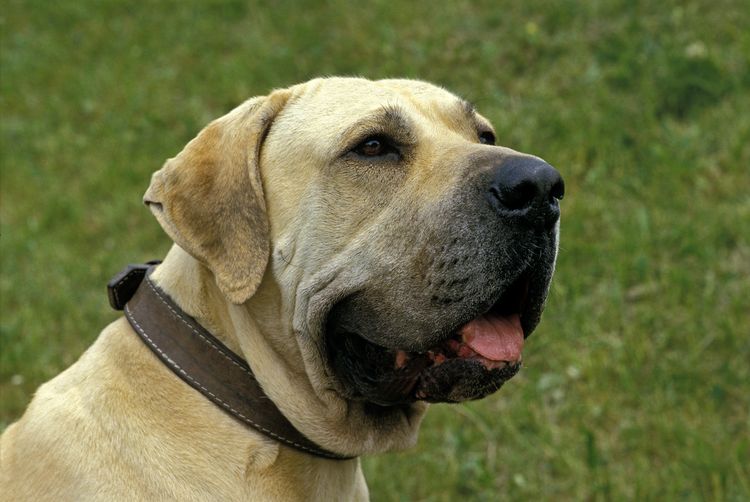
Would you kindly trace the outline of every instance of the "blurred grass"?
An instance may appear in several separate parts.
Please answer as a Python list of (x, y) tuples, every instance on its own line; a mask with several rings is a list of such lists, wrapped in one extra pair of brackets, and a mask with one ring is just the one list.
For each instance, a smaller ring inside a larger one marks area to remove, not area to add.
[(549, 2), (344, 2), (225, 2), (3, 1), (0, 16), (1, 189), (0, 208), (0, 425), (5, 426), (21, 414), (36, 387), (76, 360), (114, 314), (108, 309), (102, 285), (125, 263), (163, 256), (170, 243), (139, 201), (151, 174), (205, 124), (250, 96), (321, 75), (408, 76), (437, 82), (473, 101), (496, 124), (500, 144), (542, 156), (563, 171), (567, 184), (559, 265), (544, 321), (527, 345), (525, 369), (496, 396), (464, 406), (434, 406), (426, 420), (417, 449), (364, 460), (373, 500), (621, 499), (746, 500), (750, 497), (750, 42), (750, 10), (744, 0)]

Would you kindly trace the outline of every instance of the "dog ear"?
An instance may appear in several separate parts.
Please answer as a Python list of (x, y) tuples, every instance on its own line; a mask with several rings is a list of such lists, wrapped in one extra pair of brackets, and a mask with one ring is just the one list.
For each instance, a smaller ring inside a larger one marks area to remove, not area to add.
[(162, 168), (153, 174), (150, 186), (144, 196), (144, 202), (150, 209), (166, 232), (178, 245), (207, 266), (214, 273), (218, 286), (231, 302), (238, 304), (243, 303), (254, 294), (261, 281), (269, 259), (269, 226), (259, 168), (260, 146), (274, 118), (284, 106), (289, 96), (289, 91), (277, 91), (266, 97), (252, 98), (222, 117), (210, 123), (175, 157), (168, 160)]

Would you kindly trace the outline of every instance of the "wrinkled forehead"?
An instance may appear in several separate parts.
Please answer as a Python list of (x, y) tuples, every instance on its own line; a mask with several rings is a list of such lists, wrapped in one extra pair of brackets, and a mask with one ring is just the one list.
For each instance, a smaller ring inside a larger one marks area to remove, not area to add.
[(399, 79), (372, 81), (354, 78), (332, 78), (314, 80), (293, 88), (294, 98), (278, 119), (287, 131), (300, 135), (316, 135), (319, 145), (334, 145), (338, 143), (337, 139), (351, 131), (356, 130), (358, 125), (385, 120), (399, 122), (404, 129), (414, 129), (416, 133), (453, 134), (468, 138), (476, 138), (477, 129), (491, 129), (489, 122), (477, 113), (469, 102), (437, 86), (420, 81)]

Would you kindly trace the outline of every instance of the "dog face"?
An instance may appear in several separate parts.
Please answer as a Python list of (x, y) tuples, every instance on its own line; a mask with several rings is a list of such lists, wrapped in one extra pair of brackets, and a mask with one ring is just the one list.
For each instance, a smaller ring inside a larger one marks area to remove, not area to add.
[(267, 341), (319, 398), (328, 403), (357, 403), (364, 416), (374, 415), (383, 430), (397, 430), (401, 415), (413, 430), (426, 402), (456, 402), (483, 397), (496, 390), (519, 369), (523, 340), (535, 329), (541, 314), (557, 254), (559, 205), (565, 187), (558, 173), (541, 159), (494, 145), (493, 127), (466, 102), (440, 88), (419, 81), (333, 78), (316, 80), (250, 100), (208, 126), (154, 176), (144, 199), (174, 242), (212, 270), (219, 288), (232, 303), (245, 305)]
[(419, 400), (454, 402), (484, 397), (498, 388), (520, 368), (522, 342), (536, 327), (545, 301), (557, 254), (559, 207), (564, 185), (558, 173), (542, 160), (494, 145), (493, 127), (466, 102), (439, 88), (422, 82), (402, 80), (320, 79), (292, 88), (284, 106), (274, 118), (259, 152), (259, 165), (268, 216), (272, 264), (266, 277), (279, 285), (279, 294), (308, 369), (343, 397), (380, 406), (408, 406)]

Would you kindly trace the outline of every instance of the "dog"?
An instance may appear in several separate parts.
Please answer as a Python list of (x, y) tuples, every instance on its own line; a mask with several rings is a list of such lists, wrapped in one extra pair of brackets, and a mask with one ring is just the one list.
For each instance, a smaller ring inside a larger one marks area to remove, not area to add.
[(245, 425), (175, 376), (142, 342), (124, 317), (112, 322), (76, 363), (40, 388), (21, 419), (7, 428), (0, 444), (0, 490), (6, 500), (284, 500), (367, 500), (369, 496), (358, 456), (413, 446), (428, 403), (475, 400), (493, 393), (520, 368), (522, 343), (539, 322), (557, 258), (560, 206), (565, 187), (559, 173), (542, 159), (496, 145), (492, 125), (468, 103), (442, 88), (416, 80), (317, 79), (251, 99), (210, 124), (154, 174), (143, 200), (175, 244), (152, 275), (155, 284), (229, 349), (246, 360), (266, 395), (300, 433), (325, 449), (352, 459), (324, 459), (292, 448)]

